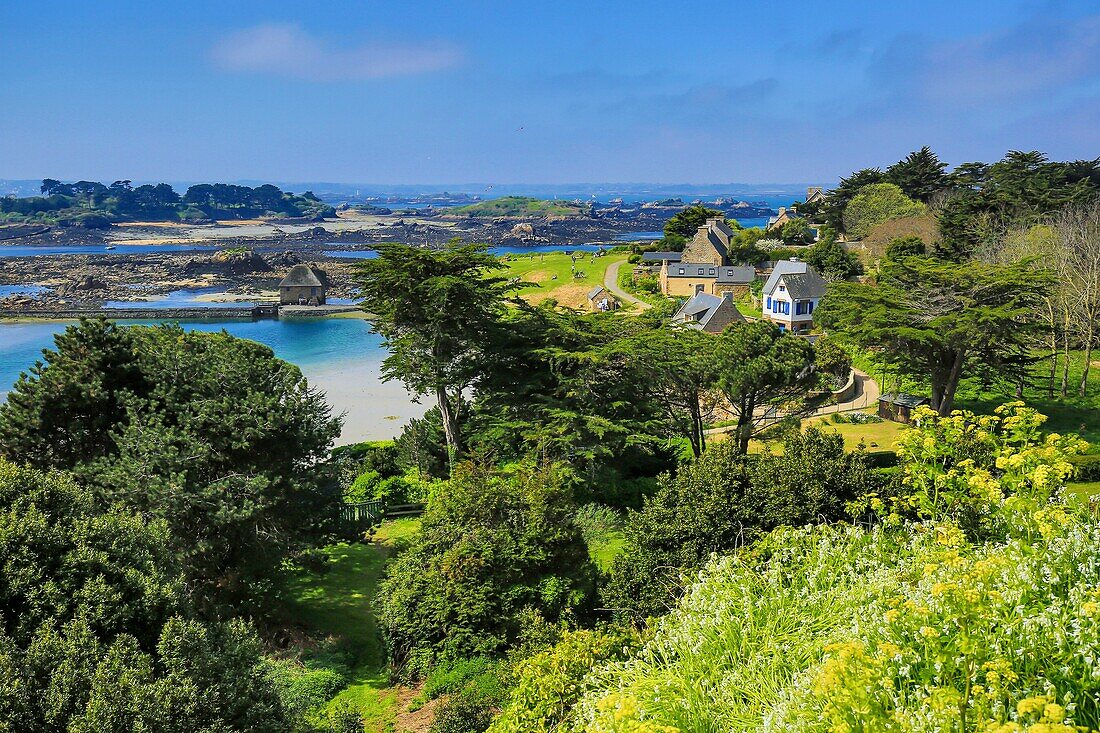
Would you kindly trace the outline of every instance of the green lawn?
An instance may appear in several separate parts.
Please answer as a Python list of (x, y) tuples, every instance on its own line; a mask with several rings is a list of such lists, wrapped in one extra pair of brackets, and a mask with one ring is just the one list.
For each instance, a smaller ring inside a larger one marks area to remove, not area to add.
[[(502, 258), (508, 269), (501, 274), (505, 277), (516, 278), (531, 284), (521, 289), (518, 294), (526, 300), (536, 303), (548, 298), (554, 298), (562, 305), (574, 308), (584, 308), (588, 306), (587, 295), (597, 285), (603, 285), (607, 268), (615, 262), (624, 260), (628, 255), (624, 252), (613, 253), (593, 258), (592, 253), (584, 252), (574, 264), (569, 256), (561, 252), (508, 255)], [(576, 273), (570, 270), (574, 266)]]
[(391, 728), (396, 711), (397, 693), (390, 686), (386, 671), (386, 657), (371, 604), (388, 560), (403, 541), (418, 530), (420, 519), (401, 519), (385, 523), (378, 529), (371, 543), (334, 545), (324, 549), (331, 562), (323, 573), (299, 571), (288, 583), (289, 599), (286, 610), (286, 617), (318, 641), (318, 647), (303, 649), (304, 656), (337, 653), (349, 660), (350, 683), (325, 707), (329, 710), (345, 703), (360, 711), (368, 731), (383, 731)]
[(1068, 485), (1068, 491), (1084, 498), (1089, 498), (1095, 496), (1100, 495), (1100, 481), (1095, 482), (1072, 483)]
[(589, 546), (589, 554), (592, 561), (600, 568), (605, 571), (609, 571), (613, 561), (622, 551), (625, 545), (625, 536), (619, 531), (612, 531), (597, 541), (592, 542)]
[(803, 422), (804, 426), (812, 425), (826, 432), (838, 433), (843, 437), (846, 450), (854, 450), (862, 441), (869, 451), (882, 450), (893, 450), (893, 445), (899, 435), (907, 426), (901, 423), (885, 420), (881, 422), (857, 424), (853, 423), (832, 423), (832, 416), (821, 416), (807, 419)]

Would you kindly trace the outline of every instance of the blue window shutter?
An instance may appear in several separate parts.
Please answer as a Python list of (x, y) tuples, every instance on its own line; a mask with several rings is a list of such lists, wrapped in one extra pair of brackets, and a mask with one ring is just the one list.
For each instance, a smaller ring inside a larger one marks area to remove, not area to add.
[(766, 306), (769, 310), (770, 309), (772, 305), (772, 299), (770, 296), (767, 297)]

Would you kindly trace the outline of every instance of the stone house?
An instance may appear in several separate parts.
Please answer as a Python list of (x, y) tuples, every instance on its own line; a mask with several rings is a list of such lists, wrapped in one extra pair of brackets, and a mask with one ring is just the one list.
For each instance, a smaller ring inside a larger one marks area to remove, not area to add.
[(602, 286), (596, 286), (588, 295), (588, 301), (591, 308), (595, 311), (610, 311), (617, 310), (620, 306), (619, 300)]
[(731, 264), (729, 256), (730, 242), (735, 233), (722, 218), (709, 218), (705, 225), (699, 227), (694, 237), (685, 247), (679, 258), (672, 258), (661, 252), (660, 282), (662, 293), (672, 296), (693, 296), (699, 292), (719, 296), (728, 291), (738, 296), (748, 292), (756, 276), (754, 268)]
[(700, 292), (689, 299), (674, 315), (671, 320), (674, 325), (703, 331), (709, 333), (720, 333), (731, 323), (742, 322), (746, 320), (735, 305), (732, 293), (728, 292), (721, 296)]
[(293, 266), (287, 275), (279, 284), (280, 305), (324, 305), (326, 300), (326, 287), (316, 271), (307, 264), (298, 264)]

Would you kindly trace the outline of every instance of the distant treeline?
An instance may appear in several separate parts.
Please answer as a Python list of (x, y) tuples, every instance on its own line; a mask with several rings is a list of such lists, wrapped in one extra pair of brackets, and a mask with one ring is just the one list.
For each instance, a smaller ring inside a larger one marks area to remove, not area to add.
[(129, 180), (116, 181), (108, 186), (94, 181), (63, 182), (53, 179), (43, 179), (39, 196), (23, 198), (8, 197), (0, 198), (0, 221), (38, 221), (96, 228), (118, 221), (195, 221), (251, 218), (261, 216), (334, 216), (336, 211), (309, 191), (299, 195), (284, 191), (270, 184), (253, 187), (228, 184), (197, 184), (189, 187), (182, 197), (167, 183), (132, 186)]
[(861, 238), (867, 225), (927, 209), (937, 220), (941, 241), (937, 247), (942, 255), (964, 260), (979, 244), (1014, 227), (1032, 225), (1071, 204), (1088, 202), (1100, 195), (1100, 160), (1051, 161), (1040, 151), (1010, 151), (996, 163), (973, 162), (961, 164), (951, 170), (926, 146), (883, 170), (876, 168), (863, 168), (840, 180), (839, 185), (813, 204), (798, 203), (798, 212), (852, 238)]

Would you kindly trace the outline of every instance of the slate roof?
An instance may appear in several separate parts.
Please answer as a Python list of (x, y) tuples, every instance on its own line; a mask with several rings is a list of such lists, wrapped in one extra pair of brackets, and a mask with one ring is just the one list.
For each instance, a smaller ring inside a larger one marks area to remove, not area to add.
[(588, 297), (589, 300), (594, 300), (600, 293), (604, 291), (604, 286), (596, 286), (593, 290), (589, 292)]
[(880, 396), (879, 401), (904, 407), (913, 408), (923, 405), (929, 404), (930, 400), (926, 397), (905, 393), (888, 393)]
[(287, 275), (279, 284), (279, 287), (293, 287), (297, 286), (310, 287), (321, 287), (322, 285), (315, 272), (307, 264), (298, 264), (293, 266)]
[(697, 293), (686, 302), (672, 318), (673, 322), (686, 327), (703, 330), (707, 330), (712, 321), (716, 324), (721, 323), (723, 327), (731, 321), (744, 321), (744, 317), (736, 307), (732, 300), (706, 293)]
[(795, 299), (821, 298), (825, 295), (827, 282), (810, 266), (804, 274), (789, 274), (781, 277), (791, 297)]
[(754, 267), (750, 266), (722, 266), (717, 277), (717, 283), (740, 284), (747, 284), (753, 282), (756, 278), (756, 271)]
[(719, 234), (720, 237), (724, 239), (724, 244), (728, 247), (729, 240), (734, 235), (734, 231), (727, 225), (724, 218), (716, 218), (707, 219), (707, 225)]
[(785, 275), (802, 274), (812, 269), (808, 264), (800, 260), (782, 260), (775, 262), (771, 273), (763, 288), (763, 295), (771, 295), (774, 291), (781, 277)]
[(683, 253), (677, 252), (646, 252), (642, 254), (642, 261), (659, 262), (667, 261), (672, 262), (680, 262)]

